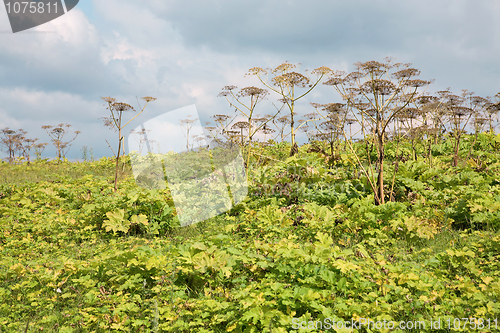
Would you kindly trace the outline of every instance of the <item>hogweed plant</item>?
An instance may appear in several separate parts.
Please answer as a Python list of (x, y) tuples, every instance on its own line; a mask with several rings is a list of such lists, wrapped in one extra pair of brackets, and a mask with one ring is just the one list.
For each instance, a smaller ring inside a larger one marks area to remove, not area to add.
[(124, 124), (123, 125), (122, 120), (123, 112), (131, 111), (135, 111), (133, 107), (127, 103), (117, 102), (115, 98), (109, 97), (100, 97), (108, 104), (107, 108), (110, 112), (111, 116), (109, 117), (102, 117), (105, 126), (113, 129), (118, 132), (118, 148), (115, 154), (115, 168), (114, 191), (116, 192), (118, 189), (118, 179), (119, 161), (123, 147), (123, 140), (122, 131), (127, 125), (141, 114), (143, 113), (148, 103), (156, 100), (156, 98), (147, 96), (149, 97), (142, 97), (141, 99), (145, 101), (146, 103), (139, 113), (137, 114)]
[[(359, 62), (355, 64), (356, 70), (350, 73), (337, 71), (324, 84), (333, 86), (343, 99), (351, 111), (351, 115), (361, 125), (365, 139), (373, 137), (377, 151), (377, 160), (375, 164), (378, 175), (376, 177), (370, 162), (367, 171), (363, 166), (357, 154), (355, 154), (359, 164), (368, 179), (374, 194), (376, 205), (385, 204), (384, 177), (385, 143), (389, 126), (394, 120), (396, 116), (406, 108), (419, 96), (417, 89), (428, 85), (432, 82), (416, 79), (420, 73), (419, 69), (412, 68), (410, 64), (393, 63), (392, 59), (386, 58), (384, 62), (371, 61), (365, 62)], [(348, 144), (354, 154), (353, 144)], [(365, 129), (365, 124), (369, 129), (369, 133)]]
[(195, 138), (191, 136), (190, 135), (191, 130), (195, 124), (198, 120), (198, 118), (194, 119), (191, 119), (191, 115), (188, 115), (186, 119), (182, 119), (179, 121), (184, 135), (186, 139), (186, 151), (188, 151), (193, 148), (193, 144), (192, 142), (190, 146), (190, 136), (193, 140)]
[(143, 129), (137, 131), (133, 130), (129, 133), (134, 134), (135, 134), (135, 138), (138, 144), (138, 149), (139, 155), (142, 155), (142, 152), (144, 148), (149, 146), (148, 151), (154, 152), (154, 146), (156, 143), (158, 153), (160, 153), (160, 143), (155, 140), (147, 138), (148, 134), (152, 130), (146, 130), (145, 128), (141, 128)]
[(460, 143), (462, 138), (471, 119), (481, 118), (481, 114), (485, 113), (489, 102), (486, 98), (474, 95), (473, 93), (466, 90), (463, 90), (461, 95), (454, 95), (448, 90), (444, 91), (438, 92), (444, 100), (443, 106), (448, 117), (450, 125), (450, 134), (454, 142), (454, 155), (452, 165), (456, 167), (458, 164)]
[(42, 154), (48, 144), (49, 143), (37, 143), (39, 144), (35, 144), (33, 148), (35, 149), (35, 155), (37, 160), (41, 160), (42, 158)]
[[(280, 142), (284, 142), (286, 137), (291, 133), (285, 133), (285, 128), (291, 123), (290, 119), (290, 115), (286, 115), (279, 118), (278, 118), (274, 121), (273, 122), (275, 126), (278, 130), (279, 135), (278, 133), (277, 139), (278, 137), (280, 138)], [(295, 117), (296, 113), (294, 113)]]
[(74, 131), (74, 136), (71, 140), (67, 141), (63, 141), (63, 137), (67, 134), (69, 129), (72, 125), (68, 124), (61, 123), (55, 126), (49, 125), (41, 126), (48, 134), (52, 142), (56, 149), (57, 159), (60, 160), (65, 157), (71, 145), (70, 143), (75, 140), (77, 136), (82, 132), (78, 131)]
[(235, 120), (236, 116), (232, 118), (228, 115), (221, 114), (217, 114), (210, 117), (215, 120), (215, 126), (210, 126), (206, 127), (210, 136), (208, 139), (214, 140), (218, 143), (222, 143), (225, 140), (230, 140), (230, 136), (228, 132), (231, 125), (234, 120)]
[(32, 149), (36, 146), (36, 142), (38, 138), (33, 139), (31, 138), (27, 138), (26, 136), (22, 136), (19, 140), (18, 145), (20, 150), (22, 150), (22, 156), (26, 159), (28, 166), (31, 162), (31, 153)]
[[(251, 68), (247, 75), (254, 75), (269, 89), (279, 96), (279, 100), (289, 111), (290, 119), (289, 117), (291, 148), (290, 156), (295, 155), (298, 151), (298, 146), (295, 137), (300, 126), (304, 126), (305, 122), (300, 123), (296, 127), (297, 122), (295, 118), (296, 105), (297, 101), (309, 94), (322, 80), (325, 75), (329, 74), (333, 71), (327, 67), (320, 67), (315, 69), (310, 73), (316, 77), (312, 78), (296, 71), (297, 66), (291, 63), (285, 62), (273, 69), (265, 69), (258, 67)], [(271, 77), (269, 83), (269, 75)]]
[[(259, 88), (254, 86), (245, 87), (236, 92), (237, 86), (225, 86), (219, 96), (225, 97), (231, 107), (235, 108), (235, 112), (239, 112), (244, 119), (243, 121), (239, 121), (232, 125), (231, 129), (235, 131), (239, 131), (240, 141), (241, 146), (248, 146), (246, 166), (249, 165), (253, 140), (255, 135), (261, 131), (271, 121), (279, 114), (280, 110), (270, 117), (259, 118), (255, 113), (257, 105), (263, 101), (269, 94), (268, 90)], [(246, 98), (248, 101), (244, 102)]]
[(2, 136), (0, 140), (0, 144), (4, 147), (4, 151), (8, 153), (9, 157), (7, 158), (9, 163), (11, 163), (15, 160), (16, 152), (19, 146), (19, 138), (25, 133), (21, 128), (17, 131), (13, 130), (8, 127), (1, 129), (0, 133)]
[[(306, 115), (309, 119), (317, 118), (317, 113), (323, 120), (320, 124), (313, 123), (316, 129), (315, 138), (320, 141), (327, 142), (330, 148), (330, 158), (332, 158), (336, 152), (334, 145), (339, 142), (344, 133), (343, 129), (347, 123), (347, 117), (348, 113), (343, 103), (330, 103), (326, 104), (312, 103), (311, 104), (316, 110), (316, 114)], [(349, 140), (352, 138), (352, 130), (350, 127), (349, 134), (350, 132)], [(344, 138), (346, 146), (348, 137), (346, 135)], [(336, 148), (340, 148), (337, 144)], [(326, 151), (322, 153), (326, 155)]]
[(36, 146), (36, 142), (39, 138), (32, 139), (26, 137), (27, 132), (22, 129), (16, 131), (7, 127), (0, 130), (0, 145), (4, 146), (5, 151), (10, 155), (7, 159), (9, 163), (13, 163), (16, 159), (25, 159), (30, 165), (30, 154), (32, 149)]
[(498, 93), (494, 96), (495, 100), (494, 102), (490, 101), (486, 107), (486, 110), (485, 117), (488, 118), (489, 128), (489, 130), (492, 134), (494, 131), (494, 127), (493, 123), (497, 116), (500, 111), (500, 93)]

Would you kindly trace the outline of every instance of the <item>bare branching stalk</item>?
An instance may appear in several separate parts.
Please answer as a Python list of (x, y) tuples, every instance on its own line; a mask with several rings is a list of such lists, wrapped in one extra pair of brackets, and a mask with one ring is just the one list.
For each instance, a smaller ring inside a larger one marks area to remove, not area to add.
[(116, 192), (118, 188), (117, 182), (118, 180), (119, 160), (123, 149), (123, 142), (124, 138), (122, 135), (122, 131), (126, 126), (143, 112), (149, 102), (156, 100), (156, 98), (150, 97), (141, 97), (146, 103), (139, 113), (137, 114), (124, 124), (122, 124), (122, 118), (123, 112), (131, 111), (135, 111), (131, 105), (125, 103), (117, 102), (115, 98), (107, 97), (100, 97), (108, 104), (107, 109), (111, 112), (111, 117), (103, 117), (104, 123), (105, 126), (118, 131), (118, 147), (116, 155), (115, 153), (116, 164), (115, 168), (114, 191)]
[[(298, 129), (294, 116), (296, 115), (295, 109), (297, 101), (311, 92), (322, 80), (324, 76), (332, 73), (331, 69), (323, 66), (316, 69), (310, 73), (316, 77), (312, 79), (308, 76), (295, 71), (296, 65), (286, 62), (273, 69), (263, 69), (259, 67), (255, 67), (250, 69), (247, 75), (256, 75), (262, 84), (279, 96), (279, 101), (290, 111), (289, 126), (290, 124), (291, 149), (290, 156), (295, 155), (298, 151), (298, 147), (296, 143), (295, 136)], [(299, 93), (299, 89), (305, 89), (304, 93)], [(269, 75), (271, 78), (269, 83)]]
[[(453, 140), (454, 148), (454, 155), (452, 165), (456, 167), (458, 165), (459, 157), (460, 143), (463, 136), (466, 132), (466, 129), (472, 118), (480, 121), (475, 123), (476, 127), (480, 123), (484, 124), (487, 120), (482, 120), (482, 116), (487, 113), (491, 102), (486, 98), (475, 96), (471, 91), (463, 90), (461, 95), (454, 95), (448, 90), (444, 91), (438, 92), (444, 100), (443, 106), (450, 124), (450, 134)], [(477, 127), (475, 131), (477, 132)]]
[(48, 143), (36, 144), (38, 138), (32, 139), (26, 137), (27, 132), (22, 129), (15, 131), (8, 128), (0, 130), (1, 137), (0, 138), (0, 145), (4, 146), (5, 151), (9, 154), (8, 161), (10, 164), (16, 160), (16, 152), (17, 154), (17, 158), (24, 158), (29, 165), (31, 161), (31, 151), (35, 148), (35, 153), (38, 159), (39, 155), (38, 153), (40, 149), (45, 147)]
[(242, 147), (247, 146), (247, 159), (246, 164), (248, 167), (252, 149), (252, 144), (255, 135), (263, 129), (271, 121), (279, 114), (279, 110), (275, 115), (269, 117), (259, 118), (256, 114), (256, 108), (258, 104), (265, 100), (269, 93), (268, 90), (255, 87), (256, 86), (245, 87), (236, 92), (237, 86), (225, 86), (219, 96), (225, 97), (230, 106), (235, 108), (235, 112), (239, 112), (244, 119), (243, 121), (239, 121), (232, 125), (231, 129), (235, 131), (239, 131), (239, 142)]
[(181, 119), (180, 122), (181, 126), (183, 130), (183, 133), (186, 139), (186, 150), (188, 151), (193, 148), (193, 143), (191, 143), (191, 149), (190, 146), (190, 140), (189, 142), (190, 137), (190, 133), (192, 128), (198, 119), (199, 118), (193, 119), (191, 119), (191, 115), (188, 115), (186, 119)]
[(35, 150), (35, 155), (37, 160), (40, 160), (42, 158), (42, 154), (48, 144), (49, 143), (39, 143), (34, 146)]
[(17, 144), (20, 133), (16, 133), (18, 132), (7, 127), (1, 130), (0, 129), (0, 134), (1, 132), (2, 136), (0, 143), (1, 143), (5, 150), (3, 150), (9, 154), (8, 161), (10, 163), (14, 162), (15, 157), (15, 153), (17, 149)]
[(52, 142), (56, 149), (58, 161), (65, 157), (70, 147), (70, 143), (75, 140), (78, 135), (81, 131), (75, 131), (74, 136), (71, 140), (67, 141), (63, 141), (63, 137), (67, 134), (68, 130), (72, 125), (61, 123), (55, 126), (49, 125), (41, 126), (48, 134)]
[[(355, 119), (347, 118), (348, 112), (344, 103), (330, 103), (326, 104), (310, 103), (316, 109), (316, 113), (320, 116), (306, 115), (308, 121), (312, 121), (316, 129), (315, 138), (322, 141), (328, 141), (330, 148), (330, 157), (332, 158), (336, 152), (334, 148), (335, 142), (339, 142), (342, 135), (345, 139), (344, 144), (344, 149), (346, 149), (348, 136), (344, 134), (344, 128), (347, 123), (349, 126), (349, 139), (352, 139), (352, 130), (351, 126), (354, 122)], [(316, 126), (316, 120), (321, 120), (323, 121)], [(340, 148), (338, 144), (336, 148)]]

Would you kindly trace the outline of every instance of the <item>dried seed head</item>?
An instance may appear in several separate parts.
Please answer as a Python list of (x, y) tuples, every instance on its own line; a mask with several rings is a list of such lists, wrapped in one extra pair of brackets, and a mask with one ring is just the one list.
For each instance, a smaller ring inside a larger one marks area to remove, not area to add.
[(415, 79), (416, 80), (411, 80), (406, 83), (406, 85), (412, 87), (416, 88), (425, 86), (430, 84), (432, 82), (430, 81)]
[(224, 97), (230, 95), (232, 90), (236, 89), (238, 87), (233, 85), (229, 85), (222, 88), (222, 93), (221, 91), (218, 95), (220, 98), (221, 96)]
[[(11, 135), (15, 133), (15, 131), (10, 129), (7, 127), (8, 128), (4, 128), (2, 131), (3, 134), (7, 135)], [(43, 126), (41, 127), (45, 129), (46, 126)], [(50, 129), (50, 126), (49, 127)]]
[(388, 64), (381, 63), (376, 61), (369, 61), (364, 63), (360, 62), (353, 64), (360, 70), (372, 73), (373, 72), (381, 72), (385, 71), (389, 68), (390, 68)]
[(321, 128), (328, 131), (331, 131), (336, 129), (336, 125), (331, 121), (326, 121), (319, 124), (320, 129)]
[(475, 124), (481, 126), (485, 124), (488, 120), (487, 118), (483, 118), (479, 117), (480, 118), (475, 118), (474, 120)]
[(467, 107), (460, 106), (456, 106), (451, 109), (452, 115), (460, 118), (465, 116), (468, 114), (473, 113), (473, 110)]
[(268, 91), (265, 89), (258, 88), (254, 86), (250, 86), (252, 87), (247, 87), (240, 89), (242, 90), (238, 93), (238, 97), (240, 97), (253, 96), (251, 97), (257, 96), (261, 98), (263, 98), (268, 95)]
[(321, 67), (315, 69), (310, 73), (315, 74), (324, 75), (332, 73), (333, 71), (329, 68), (325, 66), (321, 66)]
[(393, 77), (397, 79), (408, 78), (420, 75), (420, 71), (414, 68), (407, 68), (396, 72), (392, 74)]
[(487, 105), (489, 101), (487, 101), (489, 100), (480, 96), (472, 96), (471, 99), (471, 104), (477, 107), (481, 107)]
[(434, 96), (426, 95), (420, 95), (415, 99), (416, 103), (423, 106), (423, 105), (427, 105), (431, 103), (436, 102), (438, 98)]
[(230, 116), (221, 114), (218, 114), (211, 117), (217, 122), (223, 122), (229, 118), (230, 118)]
[(346, 77), (345, 75), (344, 81), (351, 83), (363, 77), (364, 75), (360, 72), (357, 71), (349, 73)]
[(362, 91), (366, 93), (375, 93), (381, 95), (388, 95), (395, 91), (396, 87), (395, 86), (391, 81), (380, 79), (373, 79), (375, 80), (370, 80), (364, 83), (361, 87)]
[(404, 109), (398, 114), (398, 118), (401, 119), (415, 119), (417, 118), (419, 114), (419, 110), (416, 108), (408, 107)]
[(313, 113), (307, 113), (309, 114), (305, 114), (304, 117), (310, 120), (315, 119), (317, 116), (317, 114)]
[(135, 111), (132, 106), (126, 103), (116, 102), (111, 105), (114, 110), (118, 112), (123, 112), (133, 110), (131, 111)]
[(361, 111), (369, 109), (371, 106), (371, 104), (369, 103), (364, 103), (358, 102), (360, 103), (354, 103), (352, 106), (359, 110), (361, 110)]
[(250, 120), (254, 123), (262, 123), (266, 121), (267, 120), (268, 120), (267, 118), (263, 117), (261, 118), (254, 118)]
[(267, 127), (263, 127), (261, 130), (263, 133), (267, 135), (272, 133), (276, 131), (275, 130), (271, 128)]
[(342, 84), (344, 81), (345, 80), (340, 77), (335, 77), (331, 78), (322, 84), (336, 86)]
[(250, 69), (249, 70), (247, 74), (246, 74), (247, 76), (252, 75), (258, 75), (262, 73), (263, 74), (267, 74), (268, 71), (262, 68), (258, 67), (254, 67)]
[(324, 111), (330, 112), (331, 113), (333, 112), (338, 113), (342, 111), (343, 111), (343, 107), (346, 105), (342, 103), (330, 103), (322, 105)]
[(245, 121), (241, 121), (239, 122), (238, 122), (233, 125), (232, 124), (232, 128), (241, 128), (239, 129), (247, 128), (249, 127), (249, 123)]
[(284, 116), (277, 119), (278, 122), (282, 124), (286, 124), (290, 123), (290, 120), (288, 115), (286, 116)]
[(272, 80), (276, 86), (295, 86), (304, 88), (305, 87), (309, 86), (310, 82), (309, 78), (299, 73), (295, 72), (289, 72), (291, 73), (286, 73), (272, 78)]
[(108, 103), (111, 104), (116, 102), (116, 99), (115, 98), (107, 97), (101, 97), (101, 99), (102, 99)]
[(296, 68), (296, 65), (286, 62), (285, 62), (281, 64), (274, 69), (272, 71), (273, 75), (275, 73), (285, 73), (289, 72), (292, 69)]
[(147, 97), (142, 97), (142, 99), (149, 103), (150, 102), (154, 101), (158, 98), (156, 98), (149, 96), (145, 96)]

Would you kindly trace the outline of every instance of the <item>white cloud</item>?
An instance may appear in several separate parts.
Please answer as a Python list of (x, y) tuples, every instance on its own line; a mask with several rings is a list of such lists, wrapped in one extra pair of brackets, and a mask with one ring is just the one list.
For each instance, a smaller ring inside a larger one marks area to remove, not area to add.
[(92, 121), (90, 118), (98, 117), (104, 108), (101, 100), (91, 101), (85, 100), (79, 95), (58, 91), (54, 91), (48, 92), (24, 89), (19, 87), (11, 88), (0, 88), (0, 98), (4, 107), (9, 110), (18, 110), (15, 114), (17, 119), (22, 120), (35, 120), (49, 122), (60, 122), (74, 120), (80, 122), (88, 122)]
[(160, 19), (156, 14), (156, 8), (148, 5), (144, 2), (116, 0), (99, 1), (93, 0), (93, 5), (106, 25), (112, 25), (114, 30), (118, 30), (129, 38), (133, 44), (150, 48), (169, 46), (174, 46), (182, 43), (182, 39), (180, 35), (172, 26), (170, 22)]
[(88, 51), (98, 47), (98, 33), (95, 27), (88, 21), (86, 17), (80, 10), (75, 9), (59, 18), (34, 28), (27, 33), (10, 34), (2, 35), (2, 47), (0, 50), (0, 54), (8, 54), (20, 57), (29, 63), (39, 66), (59, 66), (70, 63), (74, 65), (75, 57), (85, 56)]
[(139, 67), (144, 67), (146, 62), (150, 63), (154, 60), (155, 56), (155, 52), (136, 47), (129, 42), (128, 39), (122, 36), (117, 32), (115, 30), (113, 39), (106, 39), (105, 45), (101, 50), (101, 58), (103, 62), (107, 65), (111, 60), (127, 60), (131, 59), (136, 61)]
[(0, 129), (2, 129), (8, 127), (12, 129), (16, 129), (20, 127), (21, 126), (21, 122), (15, 118), (10, 116), (10, 112), (4, 108), (0, 108)]

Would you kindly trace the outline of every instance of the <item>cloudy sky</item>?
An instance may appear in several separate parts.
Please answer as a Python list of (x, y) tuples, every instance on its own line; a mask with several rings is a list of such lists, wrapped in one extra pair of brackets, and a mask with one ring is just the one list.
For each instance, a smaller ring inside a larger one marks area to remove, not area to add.
[[(126, 134), (142, 122), (167, 112), (194, 104), (203, 120), (207, 120), (210, 115), (223, 113), (235, 115), (234, 111), (218, 94), (225, 85), (249, 86), (259, 84), (255, 79), (243, 76), (252, 67), (274, 68), (285, 61), (300, 63), (300, 70), (327, 66), (335, 70), (354, 70), (352, 64), (359, 61), (382, 60), (389, 55), (399, 62), (411, 63), (421, 71), (421, 79), (436, 79), (428, 90), (437, 91), (450, 87), (456, 94), (465, 88), (481, 96), (494, 96), (500, 89), (500, 2), (492, 0), (429, 0), (412, 1), (390, 0), (314, 0), (307, 4), (298, 0), (206, 0), (202, 1), (160, 0), (81, 0), (75, 8), (62, 17), (24, 32), (12, 34), (5, 6), (0, 8), (0, 128), (25, 129), (30, 137), (51, 142), (40, 126), (70, 123), (73, 130), (81, 131), (67, 155), (69, 159), (82, 159), (82, 146), (92, 147), (95, 157), (112, 156), (106, 140), (116, 146), (116, 134), (104, 126), (99, 117), (109, 116), (100, 96), (111, 96), (138, 108), (136, 97), (153, 96), (159, 99), (149, 105), (141, 116), (126, 128)], [(301, 105), (300, 114), (312, 112), (309, 102), (340, 102), (332, 87), (321, 86)], [(258, 112), (263, 115), (272, 111), (275, 96), (271, 95)], [(55, 151), (50, 145), (44, 152), (44, 157), (54, 157)]]

